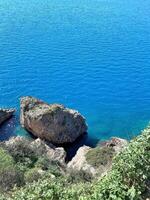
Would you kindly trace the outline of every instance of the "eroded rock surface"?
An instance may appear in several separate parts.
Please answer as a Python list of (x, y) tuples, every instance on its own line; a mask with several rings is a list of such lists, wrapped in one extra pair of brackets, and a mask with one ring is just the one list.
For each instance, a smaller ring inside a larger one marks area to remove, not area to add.
[(35, 136), (53, 143), (56, 144), (72, 143), (73, 142), (80, 136), (86, 132), (87, 132), (87, 126), (85, 120), (85, 118), (78, 112), (74, 110), (70, 109), (67, 108), (62, 105), (58, 104), (49, 104), (45, 103), (42, 101), (32, 97), (24, 97), (22, 98), (21, 99), (21, 110), (20, 119), (21, 125), (25, 128)]
[(15, 111), (15, 109), (0, 109), (0, 125), (11, 117), (12, 117)]

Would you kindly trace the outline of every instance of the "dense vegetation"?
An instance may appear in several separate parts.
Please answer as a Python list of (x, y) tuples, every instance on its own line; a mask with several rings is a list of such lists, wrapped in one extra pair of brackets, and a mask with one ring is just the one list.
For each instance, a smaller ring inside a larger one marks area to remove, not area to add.
[[(150, 127), (146, 128), (142, 134), (131, 141), (127, 147), (118, 155), (114, 159), (112, 169), (107, 175), (100, 179), (94, 179), (88, 174), (84, 172), (67, 172), (60, 170), (61, 166), (57, 163), (50, 162), (47, 158), (40, 158), (36, 156), (35, 152), (30, 152), (29, 148), (30, 155), (26, 152), (25, 154), (24, 150), (20, 151), (18, 149), (11, 152), (7, 149), (0, 148), (0, 177), (9, 177), (7, 178), (1, 178), (0, 183), (1, 192), (5, 191), (5, 195), (1, 195), (1, 199), (16, 200), (139, 200), (149, 198), (150, 162)], [(96, 158), (100, 153), (96, 151)], [(94, 155), (91, 151), (89, 156)], [(97, 163), (92, 160), (91, 162)], [(110, 152), (109, 151), (111, 157), (111, 150)]]

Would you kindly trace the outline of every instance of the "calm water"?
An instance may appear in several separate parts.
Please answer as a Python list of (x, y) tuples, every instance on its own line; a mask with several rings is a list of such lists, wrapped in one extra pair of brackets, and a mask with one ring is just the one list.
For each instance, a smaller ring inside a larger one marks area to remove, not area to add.
[[(38, 97), (50, 103), (58, 102), (79, 110), (87, 119), (89, 126), (89, 132), (90, 138), (97, 139), (105, 139), (111, 136), (118, 136), (128, 138), (135, 135), (146, 126), (150, 119), (150, 0), (60, 0), (0, 0), (0, 107), (12, 106), (19, 108), (19, 96), (30, 95)], [(0, 129), (0, 139), (7, 139), (10, 135), (21, 134), (27, 134), (17, 125), (15, 125), (15, 118), (5, 125)]]

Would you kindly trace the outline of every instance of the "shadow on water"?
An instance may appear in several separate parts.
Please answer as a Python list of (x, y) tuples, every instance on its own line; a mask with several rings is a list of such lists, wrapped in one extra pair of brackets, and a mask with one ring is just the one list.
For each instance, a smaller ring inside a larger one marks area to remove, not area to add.
[(18, 120), (16, 116), (13, 116), (13, 117), (3, 123), (0, 127), (0, 141), (8, 140), (10, 138), (14, 136), (16, 136), (16, 127), (18, 123)]
[(77, 139), (74, 143), (70, 144), (68, 144), (64, 145), (64, 147), (67, 153), (67, 157), (66, 161), (70, 161), (75, 155), (77, 151), (81, 146), (86, 145), (91, 147), (95, 147), (98, 142), (98, 140), (94, 139), (89, 137), (88, 133), (86, 133), (84, 134), (78, 138)]

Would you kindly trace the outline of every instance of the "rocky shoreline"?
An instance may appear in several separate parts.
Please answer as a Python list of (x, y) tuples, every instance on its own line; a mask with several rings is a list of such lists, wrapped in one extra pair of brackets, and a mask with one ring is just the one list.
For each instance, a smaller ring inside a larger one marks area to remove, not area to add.
[[(2, 142), (3, 145), (7, 147), (10, 151), (16, 147), (16, 146), (25, 142), (35, 151), (39, 153), (39, 156), (45, 155), (51, 160), (60, 162), (66, 170), (71, 170), (84, 171), (91, 174), (95, 177), (98, 173), (100, 177), (103, 176), (111, 169), (113, 157), (121, 151), (126, 147), (128, 143), (126, 140), (119, 138), (112, 138), (108, 141), (106, 141), (94, 148), (87, 146), (81, 146), (77, 151), (75, 156), (67, 163), (67, 155), (63, 145), (67, 144), (71, 144), (84, 134), (88, 132), (88, 127), (85, 119), (78, 111), (67, 108), (62, 105), (58, 104), (48, 104), (36, 98), (27, 96), (28, 97), (22, 97), (20, 103), (20, 125), (38, 139), (33, 140), (29, 140), (19, 136), (10, 138), (9, 141)], [(14, 115), (16, 109), (0, 109), (0, 125)]]

